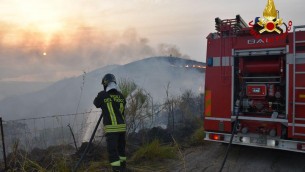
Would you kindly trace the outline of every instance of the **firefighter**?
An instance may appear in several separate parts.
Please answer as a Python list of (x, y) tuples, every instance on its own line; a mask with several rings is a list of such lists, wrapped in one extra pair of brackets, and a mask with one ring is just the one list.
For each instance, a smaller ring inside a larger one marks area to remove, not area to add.
[(125, 110), (126, 100), (118, 88), (114, 74), (106, 74), (103, 78), (101, 83), (104, 87), (104, 91), (99, 92), (93, 103), (97, 108), (101, 108), (103, 117), (104, 130), (106, 138), (108, 157), (111, 165), (114, 172), (121, 172), (126, 171), (126, 160), (125, 149), (126, 141), (125, 139), (126, 127), (124, 111)]

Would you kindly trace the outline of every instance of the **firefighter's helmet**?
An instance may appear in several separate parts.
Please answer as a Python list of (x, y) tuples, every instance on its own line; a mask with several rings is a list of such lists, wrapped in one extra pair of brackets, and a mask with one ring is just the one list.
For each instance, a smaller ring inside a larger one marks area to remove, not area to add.
[(102, 80), (102, 85), (104, 86), (104, 90), (105, 90), (109, 83), (112, 82), (116, 83), (116, 79), (114, 75), (109, 73), (105, 75)]

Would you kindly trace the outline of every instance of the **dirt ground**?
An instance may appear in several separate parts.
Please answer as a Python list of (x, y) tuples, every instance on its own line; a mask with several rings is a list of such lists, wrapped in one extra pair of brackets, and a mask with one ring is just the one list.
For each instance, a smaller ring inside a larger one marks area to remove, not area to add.
[[(279, 150), (260, 148), (250, 147), (246, 146), (232, 145), (225, 165), (222, 172), (305, 172), (305, 153), (301, 153), (291, 152)], [(218, 172), (220, 169), (227, 148), (227, 144), (224, 144), (206, 141), (202, 146), (195, 147), (187, 149), (183, 151), (184, 158), (185, 164), (182, 159), (175, 164), (178, 164), (171, 167), (170, 171), (175, 172)]]

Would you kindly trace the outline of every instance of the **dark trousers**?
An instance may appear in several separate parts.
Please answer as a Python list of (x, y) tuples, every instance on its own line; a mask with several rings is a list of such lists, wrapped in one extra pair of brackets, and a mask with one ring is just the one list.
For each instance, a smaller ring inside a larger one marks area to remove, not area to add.
[(122, 161), (122, 158), (125, 158), (126, 160), (125, 149), (126, 141), (125, 136), (125, 132), (114, 132), (112, 133), (108, 133), (106, 134), (106, 138), (107, 146), (108, 156), (110, 163), (116, 162), (118, 161)]

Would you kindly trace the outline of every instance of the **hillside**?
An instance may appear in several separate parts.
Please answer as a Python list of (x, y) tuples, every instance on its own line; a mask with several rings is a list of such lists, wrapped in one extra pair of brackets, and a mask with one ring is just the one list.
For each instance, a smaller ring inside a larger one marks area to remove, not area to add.
[(48, 87), (36, 92), (8, 98), (6, 98), (0, 101), (0, 113), (4, 120), (8, 120), (32, 117), (45, 116), (57, 114), (69, 114), (77, 112), (83, 112), (96, 109), (92, 105), (93, 99), (102, 88), (101, 84), (101, 80), (104, 74), (109, 73), (116, 75), (118, 80), (123, 79), (129, 79), (134, 81), (138, 86), (143, 88), (150, 93), (154, 101), (162, 101), (165, 97), (165, 88), (168, 83), (170, 84), (169, 95), (175, 95), (180, 93), (185, 90), (190, 89), (196, 94), (203, 91), (204, 81), (204, 69), (200, 68), (194, 68), (191, 66), (204, 66), (205, 64), (199, 62), (173, 57), (153, 57), (122, 65), (114, 65), (108, 66), (92, 71), (80, 76), (72, 78), (68, 78), (57, 82)]
[(0, 81), (0, 101), (6, 98), (14, 96), (20, 95), (37, 91), (45, 88), (51, 85), (53, 83), (49, 82), (30, 82), (12, 81)]

